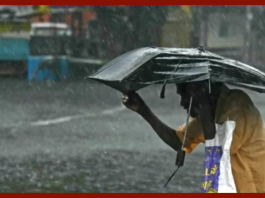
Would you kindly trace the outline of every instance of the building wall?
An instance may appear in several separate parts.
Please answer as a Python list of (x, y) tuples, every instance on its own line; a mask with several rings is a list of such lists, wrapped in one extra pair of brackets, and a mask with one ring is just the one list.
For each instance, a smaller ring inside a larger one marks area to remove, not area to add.
[(245, 23), (244, 16), (238, 14), (228, 13), (224, 15), (225, 14), (221, 14), (215, 13), (214, 14), (210, 14), (208, 17), (208, 23), (207, 44), (207, 48), (210, 49), (214, 49), (235, 48), (242, 48), (244, 45), (244, 35), (245, 29), (244, 25)]
[(177, 9), (177, 10), (168, 14), (168, 19), (167, 21), (162, 28), (161, 39), (160, 45), (164, 47), (191, 47), (191, 35), (193, 28), (192, 20), (190, 16), (186, 13), (183, 11), (179, 9)]

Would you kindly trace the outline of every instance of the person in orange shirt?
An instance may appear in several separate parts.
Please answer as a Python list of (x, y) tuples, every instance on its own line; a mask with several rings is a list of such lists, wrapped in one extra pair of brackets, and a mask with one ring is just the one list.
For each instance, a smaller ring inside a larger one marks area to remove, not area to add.
[[(187, 153), (191, 153), (195, 149), (199, 143), (203, 143), (207, 139), (213, 139), (216, 133), (215, 124), (223, 124), (227, 120), (235, 121), (236, 125), (230, 150), (232, 171), (238, 193), (265, 193), (265, 130), (262, 118), (259, 112), (248, 95), (243, 91), (234, 89), (230, 89), (225, 85), (221, 83), (211, 83), (211, 93), (209, 93), (209, 84), (205, 81), (198, 82), (177, 84), (177, 92), (181, 97), (181, 101), (180, 105), (187, 110), (189, 106), (189, 102), (191, 97), (193, 98), (192, 108), (190, 114), (192, 118), (188, 124), (188, 130), (184, 149)], [(136, 93), (131, 93), (127, 95), (123, 95), (122, 100), (123, 104), (128, 108), (136, 112), (144, 118), (151, 126), (157, 134), (164, 142), (178, 152), (181, 148), (186, 125), (181, 126), (176, 130), (171, 128), (162, 122), (150, 109), (140, 96)]]

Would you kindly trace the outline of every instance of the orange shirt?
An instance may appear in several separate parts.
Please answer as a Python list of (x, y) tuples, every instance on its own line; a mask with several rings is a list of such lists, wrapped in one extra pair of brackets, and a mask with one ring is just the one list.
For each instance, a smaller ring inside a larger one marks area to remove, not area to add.
[[(231, 90), (224, 86), (218, 100), (215, 118), (215, 122), (218, 124), (222, 124), (228, 120), (236, 121), (236, 127), (233, 134), (233, 138), (230, 150), (232, 169), (233, 174), (238, 193), (248, 192), (249, 193), (253, 192), (264, 193), (265, 191), (265, 130), (262, 118), (259, 112), (247, 94), (240, 90)], [(198, 118), (190, 120), (185, 145), (185, 149), (187, 153), (191, 153), (199, 143), (204, 142), (204, 137), (200, 119)], [(182, 141), (185, 130), (185, 125), (182, 125), (177, 131), (178, 136)]]

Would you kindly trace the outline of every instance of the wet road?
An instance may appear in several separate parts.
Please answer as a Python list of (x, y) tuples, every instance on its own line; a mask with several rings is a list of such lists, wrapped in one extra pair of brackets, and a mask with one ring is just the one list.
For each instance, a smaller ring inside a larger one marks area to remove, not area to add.
[[(163, 187), (168, 178), (175, 169), (175, 152), (161, 141), (146, 122), (137, 114), (126, 109), (121, 104), (121, 94), (105, 86), (84, 81), (74, 81), (55, 84), (49, 87), (41, 83), (30, 83), (25, 80), (11, 79), (0, 79), (0, 86), (0, 175), (0, 192), (200, 192), (200, 182), (203, 171), (203, 145), (186, 158), (185, 167), (181, 168), (165, 190)], [(165, 100), (159, 98), (161, 86), (153, 86), (140, 91), (141, 95), (157, 115), (170, 126), (176, 128), (185, 121), (185, 113), (179, 106), (179, 97), (175, 95), (175, 86), (168, 86)], [(264, 117), (265, 112), (263, 96), (249, 91)]]

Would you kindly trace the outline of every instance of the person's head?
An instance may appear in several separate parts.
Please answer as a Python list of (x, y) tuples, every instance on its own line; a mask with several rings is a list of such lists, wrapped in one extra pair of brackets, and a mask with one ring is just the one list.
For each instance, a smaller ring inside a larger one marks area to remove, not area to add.
[[(187, 83), (177, 84), (177, 93), (181, 96), (181, 100), (180, 105), (185, 109), (188, 111), (189, 107), (190, 100), (191, 96), (193, 99), (191, 111), (190, 113), (191, 117), (198, 117), (206, 114), (210, 114), (214, 112), (216, 107), (216, 102), (219, 96), (221, 89), (222, 83), (211, 83), (211, 85), (210, 86), (208, 81), (201, 81), (197, 82), (193, 82)], [(210, 92), (211, 89), (211, 94)]]

